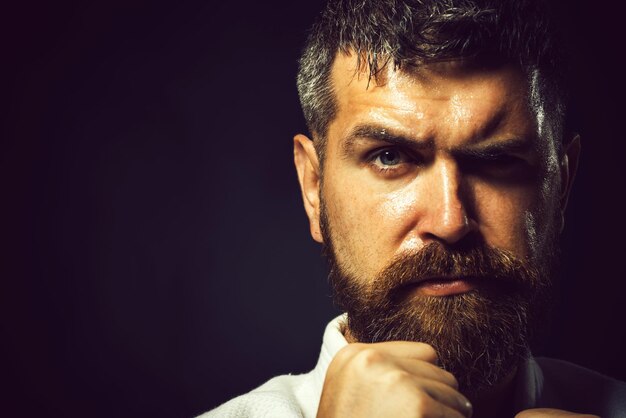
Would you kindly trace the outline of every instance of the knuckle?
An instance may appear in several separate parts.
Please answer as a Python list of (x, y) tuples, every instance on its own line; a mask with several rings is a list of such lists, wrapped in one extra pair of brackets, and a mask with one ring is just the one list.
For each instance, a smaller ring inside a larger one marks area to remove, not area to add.
[(354, 343), (353, 344), (349, 344), (338, 351), (333, 360), (338, 363), (342, 364), (350, 360), (362, 350), (364, 344)]
[(367, 348), (363, 348), (353, 357), (355, 361), (358, 366), (366, 367), (370, 367), (381, 362), (385, 356), (377, 350), (368, 346)]
[(449, 371), (445, 370), (442, 369), (442, 370), (444, 377), (449, 384), (450, 385), (456, 389), (460, 388), (459, 387), (458, 381), (456, 377), (451, 373)]
[(354, 350), (351, 343), (341, 349), (337, 352), (333, 359), (334, 362), (343, 363), (347, 358), (351, 357), (352, 353)]
[(427, 359), (431, 361), (436, 361), (438, 360), (438, 356), (437, 352), (434, 347), (428, 344), (424, 343), (418, 343), (420, 348), (420, 353)]
[(383, 362), (385, 358), (385, 354), (370, 345), (366, 344), (351, 344), (339, 350), (330, 364), (336, 368), (342, 368), (345, 366), (352, 370), (364, 370)]
[(408, 372), (404, 370), (400, 369), (395, 369), (386, 373), (384, 379), (386, 384), (392, 387), (396, 388), (401, 385), (405, 385), (412, 382), (413, 376)]

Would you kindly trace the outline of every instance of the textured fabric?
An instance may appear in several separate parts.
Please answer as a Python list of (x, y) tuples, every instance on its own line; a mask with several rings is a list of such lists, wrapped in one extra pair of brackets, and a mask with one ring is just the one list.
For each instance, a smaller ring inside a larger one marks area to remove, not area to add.
[[(605, 418), (626, 418), (626, 384), (587, 369), (560, 360), (530, 357), (519, 371), (516, 379), (515, 410), (522, 410), (532, 408), (555, 408), (574, 412), (595, 414)], [(347, 344), (340, 330), (340, 324), (346, 318), (342, 315), (330, 322), (325, 331), (321, 350), (317, 365), (311, 372), (299, 375), (288, 375), (275, 377), (253, 391), (233, 399), (217, 408), (202, 415), (198, 418), (242, 418), (246, 417), (259, 418), (265, 417), (284, 418), (298, 417), (315, 418), (327, 368), (335, 354)]]
[(336, 353), (342, 348), (348, 344), (340, 330), (340, 325), (345, 316), (341, 315), (330, 322), (325, 329), (322, 346), (316, 367), (309, 373), (298, 375), (287, 375), (275, 377), (247, 394), (240, 396), (201, 416), (203, 418), (218, 417), (223, 418), (256, 417), (274, 417), (278, 418), (294, 417), (315, 418), (327, 368)]

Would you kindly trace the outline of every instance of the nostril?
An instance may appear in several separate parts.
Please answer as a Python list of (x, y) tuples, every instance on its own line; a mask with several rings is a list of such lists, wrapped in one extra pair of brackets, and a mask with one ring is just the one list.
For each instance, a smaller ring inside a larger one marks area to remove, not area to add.
[(470, 233), (476, 229), (476, 222), (470, 219), (462, 207), (457, 207), (456, 210), (441, 210), (437, 216), (436, 212), (428, 223), (428, 227), (423, 229), (423, 239), (434, 240), (447, 244), (454, 244), (464, 239)]

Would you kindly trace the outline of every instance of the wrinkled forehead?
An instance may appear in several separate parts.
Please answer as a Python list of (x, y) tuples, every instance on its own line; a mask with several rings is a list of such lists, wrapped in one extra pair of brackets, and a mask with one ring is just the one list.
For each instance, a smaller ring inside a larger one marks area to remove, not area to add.
[(493, 106), (503, 106), (508, 102), (530, 104), (532, 85), (532, 78), (517, 65), (483, 65), (465, 60), (453, 60), (414, 65), (406, 64), (396, 68), (392, 62), (373, 72), (356, 54), (338, 53), (334, 61), (331, 73), (331, 81), (336, 98), (340, 104), (355, 97), (362, 98), (368, 96), (372, 97), (390, 92), (397, 93), (403, 90), (406, 95), (435, 100), (447, 100), (456, 97), (488, 99)]
[(458, 126), (476, 125), (476, 132), (492, 124), (500, 123), (527, 135), (539, 134), (537, 112), (533, 111), (531, 80), (520, 67), (513, 65), (482, 65), (461, 60), (428, 63), (420, 65), (405, 65), (400, 68), (394, 68), (393, 64), (386, 65), (371, 78), (369, 68), (362, 65), (355, 54), (338, 54), (333, 65), (331, 77), (337, 108), (335, 125), (350, 125), (354, 119), (376, 118), (381, 115), (393, 115), (395, 119), (401, 118), (406, 125), (414, 121), (416, 126), (428, 126), (428, 122), (432, 121), (431, 128), (441, 130), (435, 124), (444, 120), (458, 123)]

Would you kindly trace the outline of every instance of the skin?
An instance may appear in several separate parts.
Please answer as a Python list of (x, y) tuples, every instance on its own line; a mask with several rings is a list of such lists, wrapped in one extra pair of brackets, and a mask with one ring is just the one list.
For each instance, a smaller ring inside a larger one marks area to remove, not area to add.
[[(398, 254), (415, 251), (435, 240), (451, 247), (471, 235), (477, 235), (491, 246), (511, 251), (519, 257), (540, 261), (548, 245), (546, 227), (562, 228), (554, 214), (564, 212), (578, 161), (579, 139), (573, 139), (562, 154), (558, 153), (548, 125), (541, 124), (540, 111), (531, 111), (528, 106), (531, 90), (528, 80), (514, 67), (468, 70), (457, 62), (427, 64), (406, 72), (385, 68), (381, 79), (369, 81), (365, 73), (356, 71), (356, 56), (339, 54), (333, 64), (332, 81), (339, 110), (328, 128), (323, 183), (318, 156), (312, 141), (302, 134), (294, 137), (294, 157), (312, 236), (317, 242), (323, 242), (320, 226), (320, 198), (325, 200), (337, 261), (366, 285)], [(437, 355), (433, 348), (418, 342), (394, 342), (363, 344), (350, 341), (349, 345), (336, 356), (329, 366), (318, 412), (319, 417), (344, 416), (464, 417), (472, 415), (467, 399), (458, 391), (455, 377), (435, 366)], [(485, 417), (497, 414), (510, 391), (509, 384), (505, 382), (492, 393), (473, 400), (475, 416)], [(526, 411), (520, 417), (563, 416), (564, 411)], [(416, 297), (425, 289), (416, 288)]]

